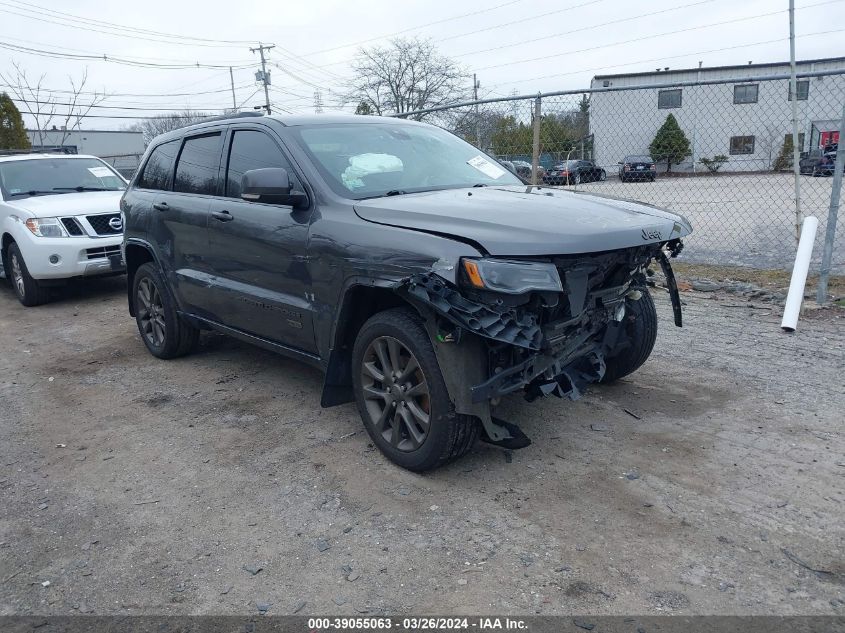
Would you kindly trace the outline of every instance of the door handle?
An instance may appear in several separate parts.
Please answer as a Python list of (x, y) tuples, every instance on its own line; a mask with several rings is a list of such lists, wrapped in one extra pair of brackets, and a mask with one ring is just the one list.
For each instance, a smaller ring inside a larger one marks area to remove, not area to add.
[(225, 222), (230, 221), (234, 219), (232, 215), (226, 210), (221, 211), (215, 211), (211, 213), (212, 217), (220, 221)]
[(155, 203), (151, 206), (155, 209), (159, 211), (165, 211), (169, 210), (169, 205), (165, 202), (161, 202), (159, 203)]

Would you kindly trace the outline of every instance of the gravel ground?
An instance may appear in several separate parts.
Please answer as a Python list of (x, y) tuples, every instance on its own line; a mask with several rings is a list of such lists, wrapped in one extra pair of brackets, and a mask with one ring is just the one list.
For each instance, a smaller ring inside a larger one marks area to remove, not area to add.
[(157, 361), (145, 351), (125, 307), (122, 277), (69, 289), (62, 300), (38, 309), (22, 309), (5, 283), (0, 289), (0, 614), (244, 614), (266, 608), (269, 614), (451, 613), (740, 614), (845, 614), (843, 383), (845, 348), (841, 311), (808, 317), (793, 336), (780, 333), (778, 310), (726, 295), (685, 292), (687, 326), (676, 330), (665, 295), (657, 295), (662, 328), (656, 350), (644, 368), (618, 385), (595, 388), (579, 403), (550, 399), (529, 405), (517, 398), (505, 402), (499, 415), (520, 424), (535, 444), (513, 454), (480, 443), (469, 457), (424, 477), (397, 469), (371, 447), (353, 406), (319, 409), (320, 376), (315, 370), (215, 334), (206, 334), (196, 355), (174, 361)]
[[(794, 181), (791, 173), (739, 174), (723, 174), (694, 177), (658, 177), (655, 182), (637, 182), (621, 183), (615, 174), (616, 166), (607, 166), (608, 181), (579, 185), (578, 189), (634, 199), (669, 208), (687, 216), (693, 224), (694, 233), (684, 240), (687, 247), (681, 259), (693, 263), (728, 264), (767, 268), (792, 269), (796, 246), (794, 223)], [(802, 214), (815, 216), (820, 219), (811, 271), (819, 271), (822, 254), (833, 178), (819, 178), (801, 176)], [(834, 243), (833, 274), (845, 274), (845, 231), (841, 228), (845, 219), (845, 211), (840, 211), (837, 235)]]

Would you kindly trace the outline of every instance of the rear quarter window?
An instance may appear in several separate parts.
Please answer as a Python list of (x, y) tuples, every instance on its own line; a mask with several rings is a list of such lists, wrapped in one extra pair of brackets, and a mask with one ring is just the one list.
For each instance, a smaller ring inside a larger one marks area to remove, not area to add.
[(175, 140), (161, 144), (153, 149), (138, 179), (137, 187), (146, 189), (163, 190), (168, 190), (170, 186), (173, 162), (179, 147), (179, 141)]

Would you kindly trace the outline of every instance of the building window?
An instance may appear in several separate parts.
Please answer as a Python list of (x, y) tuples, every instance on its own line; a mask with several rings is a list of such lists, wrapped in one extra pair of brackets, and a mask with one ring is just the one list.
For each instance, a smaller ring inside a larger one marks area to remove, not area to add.
[[(799, 133), (798, 137), (799, 141), (798, 146), (800, 151), (804, 146), (805, 137), (805, 133)], [(792, 143), (792, 134), (786, 134), (784, 140), (784, 145), (786, 146)]]
[(754, 154), (755, 136), (735, 136), (730, 138), (730, 149), (729, 153), (732, 155), (745, 154)]
[(676, 108), (680, 108), (682, 104), (682, 89), (674, 89), (672, 90), (662, 90), (658, 92), (658, 108), (663, 109)]
[(734, 86), (734, 104), (739, 104), (758, 103), (758, 84), (751, 84), (749, 85), (738, 85)]
[[(796, 82), (797, 93), (799, 101), (808, 99), (810, 83), (809, 80), (801, 80)], [(790, 102), (792, 98), (791, 87), (791, 82), (788, 82), (788, 99)]]

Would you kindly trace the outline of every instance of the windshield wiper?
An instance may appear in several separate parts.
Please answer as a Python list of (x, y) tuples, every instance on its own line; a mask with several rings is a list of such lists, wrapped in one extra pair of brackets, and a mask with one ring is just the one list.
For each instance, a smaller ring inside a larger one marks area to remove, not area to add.
[(473, 185), (473, 188), (484, 187), (485, 187), (488, 185), (484, 183), (478, 183)]
[(27, 191), (22, 191), (18, 192), (10, 193), (10, 197), (17, 196), (33, 196), (39, 194), (55, 194), (55, 190), (48, 191), (42, 190), (31, 190)]
[(385, 194), (382, 194), (387, 197), (391, 196), (402, 195), (406, 194), (407, 192), (403, 190), (394, 189), (394, 190), (387, 191)]
[(121, 189), (96, 187), (77, 186), (75, 187), (56, 187), (52, 189), (55, 191), (75, 191), (79, 192), (88, 191), (118, 191)]

